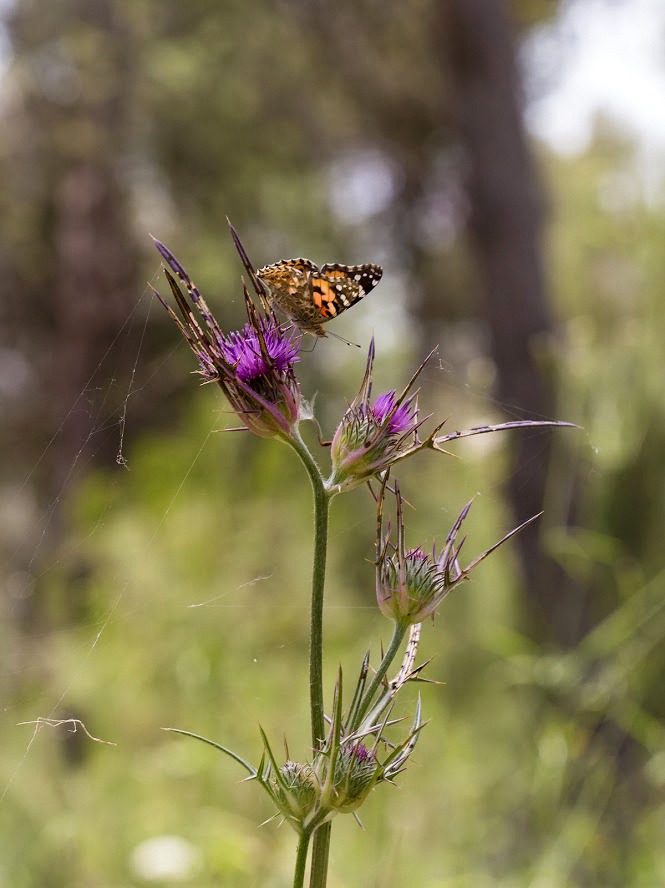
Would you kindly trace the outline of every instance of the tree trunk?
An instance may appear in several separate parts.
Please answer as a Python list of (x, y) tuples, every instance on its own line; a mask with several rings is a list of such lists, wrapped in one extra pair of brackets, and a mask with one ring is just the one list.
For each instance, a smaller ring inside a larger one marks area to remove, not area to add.
[[(556, 415), (554, 380), (546, 357), (555, 332), (542, 256), (543, 202), (530, 153), (522, 118), (520, 88), (515, 46), (510, 23), (500, 0), (449, 0), (441, 5), (446, 63), (451, 81), (451, 99), (460, 137), (466, 154), (467, 174), (466, 188), (470, 207), (469, 227), (475, 252), (498, 379), (498, 396), (512, 417), (551, 418)], [(541, 542), (541, 522), (535, 522), (517, 537), (524, 575), (527, 630), (541, 640), (567, 646), (575, 644), (589, 627), (583, 594), (544, 551)], [(542, 510), (551, 459), (552, 435), (517, 432), (510, 440), (513, 449), (508, 494), (517, 521), (521, 521)]]
[[(1, 181), (18, 211), (32, 221), (28, 236), (12, 245), (11, 218), (7, 224), (7, 246), (0, 251), (0, 267), (7, 269), (12, 285), (0, 294), (0, 310), (7, 319), (0, 342), (16, 349), (30, 369), (33, 383), (10, 404), (0, 438), (11, 455), (0, 478), (0, 489), (14, 477), (28, 478), (16, 496), (28, 500), (40, 516), (24, 545), (8, 555), (13, 570), (23, 571), (29, 580), (15, 613), (26, 631), (40, 631), (43, 612), (36, 575), (59, 541), (61, 511), (68, 487), (96, 460), (116, 456), (120, 433), (117, 420), (142, 332), (141, 319), (125, 324), (140, 291), (129, 198), (118, 171), (129, 152), (133, 82), (131, 40), (115, 4), (108, 0), (71, 0), (47, 14), (28, 3), (18, 4), (8, 24), (16, 63), (30, 74), (19, 80), (13, 106), (5, 112), (3, 146), (7, 160)], [(38, 62), (60, 53), (63, 67), (80, 90), (61, 94), (54, 88), (52, 71)]]

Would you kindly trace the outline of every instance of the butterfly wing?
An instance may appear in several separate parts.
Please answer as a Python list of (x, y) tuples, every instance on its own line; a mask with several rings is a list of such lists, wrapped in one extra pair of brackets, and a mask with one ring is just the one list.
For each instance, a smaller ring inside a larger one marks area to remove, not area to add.
[(339, 264), (327, 264), (322, 266), (318, 275), (312, 274), (310, 281), (313, 301), (320, 308), (322, 316), (326, 319), (334, 317), (349, 308), (369, 293), (381, 279), (383, 271), (379, 266), (371, 264), (351, 266)]
[(349, 308), (369, 293), (382, 277), (382, 270), (379, 266), (370, 264), (351, 266), (339, 264), (327, 264), (320, 268), (308, 259), (298, 258), (278, 262), (259, 269), (257, 275), (268, 287), (271, 299), (304, 331), (323, 336), (322, 324)]
[(282, 260), (259, 269), (256, 276), (268, 287), (270, 298), (281, 308), (291, 315), (303, 301), (303, 297), (307, 290), (307, 282), (311, 274), (319, 272), (318, 266), (306, 259), (299, 258), (290, 260)]
[(300, 274), (305, 275), (308, 273), (319, 273), (319, 268), (314, 263), (307, 259), (303, 258), (294, 258), (296, 259), (280, 260), (275, 263), (265, 266), (257, 271), (257, 276), (267, 279), (277, 276), (282, 276), (287, 275), (290, 271), (295, 272), (296, 275)]
[(336, 280), (347, 280), (357, 288), (358, 292), (351, 304), (367, 295), (380, 281), (384, 272), (380, 266), (373, 264), (366, 264), (358, 265), (326, 264), (321, 267), (321, 275)]

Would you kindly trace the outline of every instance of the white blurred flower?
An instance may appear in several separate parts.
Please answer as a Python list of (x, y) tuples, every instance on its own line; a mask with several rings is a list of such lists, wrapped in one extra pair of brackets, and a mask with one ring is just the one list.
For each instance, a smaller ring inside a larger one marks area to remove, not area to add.
[(178, 836), (163, 835), (147, 839), (135, 847), (130, 858), (130, 867), (136, 878), (145, 881), (158, 881), (165, 880), (185, 882), (196, 876), (201, 869), (201, 858), (198, 849), (185, 839)]

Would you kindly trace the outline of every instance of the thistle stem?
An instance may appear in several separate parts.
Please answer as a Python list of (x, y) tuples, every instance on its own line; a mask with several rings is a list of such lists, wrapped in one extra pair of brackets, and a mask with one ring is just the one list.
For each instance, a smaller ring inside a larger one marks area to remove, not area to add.
[(406, 624), (395, 622), (394, 625), (393, 636), (389, 646), (385, 653), (381, 663), (374, 676), (362, 700), (352, 726), (350, 730), (356, 730), (359, 726), (368, 710), (379, 687), (399, 649), (407, 629)]
[(332, 823), (328, 822), (319, 827), (314, 834), (312, 861), (310, 875), (310, 888), (326, 888), (328, 868), (331, 831)]
[[(323, 744), (325, 733), (323, 690), (323, 605), (327, 548), (329, 505), (333, 495), (326, 487), (321, 471), (301, 437), (298, 429), (294, 429), (293, 434), (287, 441), (298, 454), (308, 473), (312, 486), (314, 505), (314, 541), (310, 627), (310, 645), (309, 670), (312, 746), (315, 751)], [(310, 888), (326, 888), (330, 837), (330, 824), (326, 823), (315, 831), (310, 879)]]
[(294, 430), (294, 437), (290, 438), (289, 442), (299, 455), (309, 475), (312, 486), (314, 503), (314, 541), (310, 630), (309, 674), (312, 745), (315, 750), (321, 746), (325, 735), (322, 666), (323, 648), (323, 603), (326, 565), (329, 507), (331, 496), (326, 489), (322, 475), (318, 466), (297, 430)]
[(305, 876), (308, 851), (311, 836), (311, 832), (303, 832), (300, 836), (298, 844), (295, 870), (294, 875), (293, 888), (303, 888)]

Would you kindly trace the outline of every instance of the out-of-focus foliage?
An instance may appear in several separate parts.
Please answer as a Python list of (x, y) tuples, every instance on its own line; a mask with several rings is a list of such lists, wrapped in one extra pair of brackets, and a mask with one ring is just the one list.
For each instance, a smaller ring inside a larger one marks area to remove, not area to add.
[[(155, 835), (179, 835), (194, 848), (191, 885), (288, 885), (292, 860), (292, 831), (258, 824), (272, 813), (255, 787), (238, 782), (242, 774), (212, 749), (158, 730), (171, 725), (200, 732), (257, 759), (260, 749), (257, 721), (275, 738), (286, 731), (291, 751), (308, 748), (306, 681), (310, 502), (306, 478), (293, 456), (276, 442), (208, 433), (222, 424), (217, 393), (207, 387), (195, 395), (179, 430), (143, 437), (128, 454), (130, 472), (96, 472), (80, 492), (71, 516), (73, 531), (46, 579), (55, 629), (29, 642), (3, 733), (2, 770), (11, 782), (0, 809), (3, 835), (10, 837), (2, 873), (8, 885), (146, 884), (136, 860), (136, 846)], [(625, 601), (578, 652), (546, 657), (515, 635), (511, 615), (515, 554), (507, 549), (486, 564), (473, 582), (447, 601), (434, 625), (425, 627), (422, 656), (436, 656), (429, 674), (445, 684), (423, 688), (429, 724), (422, 736), (415, 765), (400, 778), (401, 790), (382, 787), (363, 809), (364, 834), (350, 818), (335, 823), (331, 885), (430, 885), (515, 884), (546, 878), (554, 886), (586, 884), (603, 872), (604, 883), (652, 886), (662, 877), (662, 810), (649, 806), (634, 825), (630, 845), (606, 832), (622, 771), (611, 733), (601, 750), (590, 741), (609, 716), (651, 751), (644, 779), (657, 786), (662, 782), (662, 726), (639, 704), (649, 672), (643, 667), (661, 638), (659, 581), (625, 570), (619, 591)], [(361, 489), (334, 502), (326, 623), (330, 689), (337, 661), (353, 672), (369, 639), (387, 641), (388, 627), (374, 603), (372, 567), (373, 505)], [(419, 508), (409, 519), (411, 540), (418, 543), (433, 526), (446, 530), (460, 505), (480, 489), (470, 520), (469, 552), (480, 551), (509, 521), (497, 498), (504, 448), (465, 452), (465, 461), (427, 454), (403, 473), (403, 485)], [(30, 746), (33, 727), (12, 728), (11, 723), (50, 714), (64, 692), (55, 714), (82, 717), (94, 736), (118, 743), (114, 748), (44, 727)], [(433, 374), (429, 399), (440, 409), (465, 410)], [(625, 786), (618, 800), (630, 810), (635, 788)], [(598, 533), (592, 544), (612, 551), (612, 537)], [(590, 542), (582, 539), (575, 554), (582, 564)], [(68, 619), (73, 599), (79, 612), (76, 624)], [(384, 365), (383, 379), (395, 379)]]
[[(94, 351), (104, 377), (85, 388), (83, 428), (95, 448), (110, 440), (111, 456), (79, 486), (81, 440), (73, 437), (57, 479), (40, 505), (2, 495), (2, 554), (21, 552), (23, 567), (10, 570), (1, 636), (3, 716), (0, 726), (0, 888), (149, 885), (149, 838), (171, 835), (189, 842), (185, 884), (269, 887), (290, 884), (293, 860), (292, 832), (258, 824), (271, 814), (261, 794), (213, 749), (159, 731), (169, 725), (202, 733), (257, 759), (259, 719), (272, 738), (286, 733), (294, 758), (307, 748), (307, 657), (310, 500), (306, 480), (294, 458), (277, 443), (214, 433), (228, 422), (214, 389), (196, 390), (184, 348), (169, 356), (178, 334), (166, 325), (139, 347), (145, 302), (129, 322), (139, 334), (125, 364)], [(71, 205), (62, 175), (94, 157), (123, 197), (111, 205), (142, 246), (148, 227), (172, 245), (228, 323), (240, 315), (238, 267), (226, 235), (225, 214), (236, 222), (257, 263), (302, 253), (316, 260), (383, 261), (388, 271), (380, 288), (335, 329), (364, 344), (373, 324), (378, 338), (377, 391), (399, 386), (415, 363), (402, 302), (431, 309), (419, 319), (441, 330), (442, 362), (426, 372), (424, 400), (458, 427), (494, 418), (492, 367), (474, 300), (476, 282), (460, 237), (459, 158), (447, 114), (447, 86), (431, 32), (432, 4), (341, 4), (332, 18), (323, 4), (139, 3), (17, 4), (12, 34), (16, 54), (2, 135), (2, 270), (22, 302), (3, 298), (2, 311), (21, 333), (2, 357), (29, 355), (26, 379), (6, 412), (26, 420), (4, 463), (43, 470), (39, 455), (72, 404), (54, 400), (58, 374), (42, 375), (61, 322), (50, 297), (70, 253), (53, 235)], [(664, 516), (663, 242), (665, 215), (657, 199), (645, 200), (630, 147), (602, 133), (585, 157), (563, 161), (541, 156), (552, 209), (548, 265), (560, 324), (558, 416), (584, 424), (576, 465), (555, 460), (543, 527), (549, 549), (587, 591), (596, 628), (570, 652), (543, 651), (520, 636), (515, 551), (500, 551), (425, 629), (422, 655), (435, 657), (429, 674), (445, 684), (422, 689), (428, 724), (400, 790), (382, 787), (363, 810), (364, 834), (349, 817), (334, 823), (330, 888), (512, 886), (651, 888), (665, 881), (663, 785)], [(506, 438), (457, 444), (464, 461), (424, 454), (403, 472), (403, 490), (418, 509), (407, 516), (413, 545), (446, 531), (463, 504), (477, 491), (466, 548), (479, 552), (511, 524), (500, 493), (507, 473)], [(370, 638), (376, 657), (389, 628), (375, 607), (372, 569), (373, 505), (364, 489), (334, 502), (326, 622), (328, 689), (339, 661), (352, 674)], [(303, 359), (304, 382), (328, 435), (359, 382), (363, 355), (329, 340)], [(97, 745), (79, 732), (14, 724), (46, 716), (82, 718), (91, 733), (118, 746)], [(571, 479), (581, 477), (585, 491), (580, 528), (561, 532)], [(27, 629), (15, 619), (27, 588), (39, 588), (39, 619)], [(29, 395), (33, 380), (40, 381), (40, 447), (31, 451)], [(523, 26), (552, 13), (552, 4), (514, 3), (516, 21)], [(160, 430), (142, 431), (141, 420), (157, 402)], [(122, 430), (129, 472), (112, 460)], [(52, 551), (44, 547), (57, 508), (59, 535)]]

